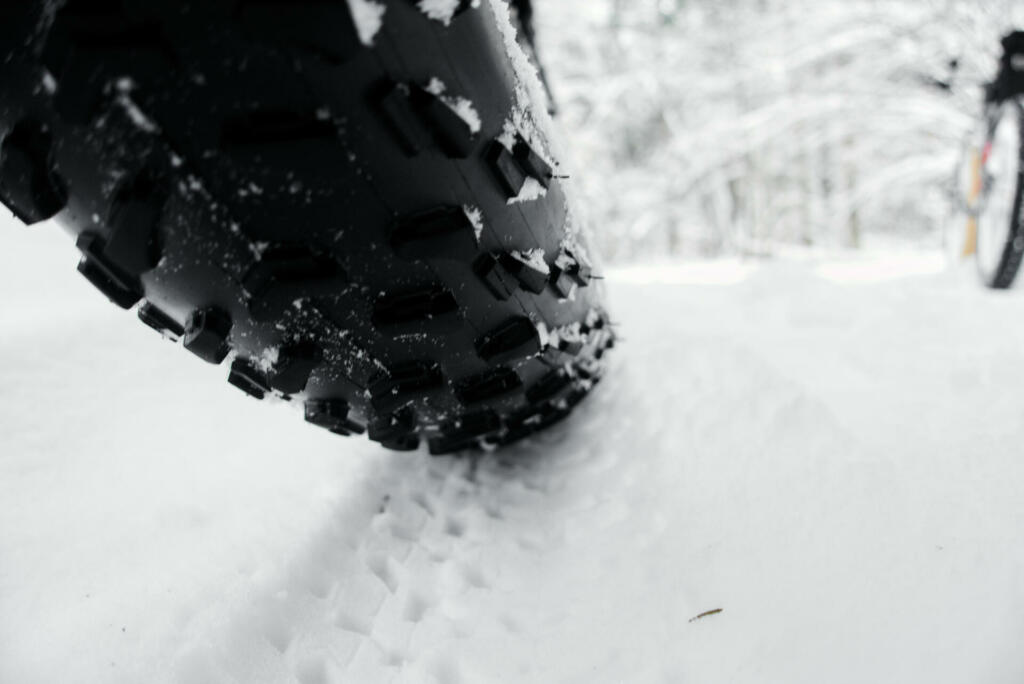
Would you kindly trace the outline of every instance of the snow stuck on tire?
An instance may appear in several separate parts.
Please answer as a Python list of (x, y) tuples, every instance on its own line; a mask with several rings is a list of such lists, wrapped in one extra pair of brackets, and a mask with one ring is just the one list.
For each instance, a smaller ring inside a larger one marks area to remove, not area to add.
[(372, 0), (347, 0), (354, 23), (361, 43), (367, 46), (372, 46), (374, 38), (381, 28), (386, 7), (379, 3)]

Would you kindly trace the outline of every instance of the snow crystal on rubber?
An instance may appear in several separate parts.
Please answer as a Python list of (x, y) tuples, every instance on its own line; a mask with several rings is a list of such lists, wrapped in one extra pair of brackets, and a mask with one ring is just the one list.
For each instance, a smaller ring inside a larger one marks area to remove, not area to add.
[(544, 249), (535, 248), (522, 252), (517, 250), (511, 252), (511, 256), (516, 260), (529, 266), (535, 270), (544, 273), (549, 273), (550, 269), (544, 259)]
[(482, 210), (478, 207), (471, 205), (463, 205), (463, 210), (466, 216), (472, 224), (477, 242), (479, 243), (482, 233), (484, 227)]
[(425, 88), (426, 91), (438, 97), (467, 124), (473, 134), (478, 133), (481, 129), (481, 119), (472, 102), (466, 98), (457, 96), (445, 95), (447, 88), (446, 84), (434, 76)]
[(581, 266), (592, 267), (595, 265), (593, 260), (590, 256), (588, 251), (580, 241), (579, 237), (581, 229), (571, 211), (566, 217), (565, 236), (560, 242), (559, 246), (562, 251), (567, 251), (572, 253), (576, 262)]
[(541, 183), (536, 179), (532, 177), (528, 177), (523, 184), (518, 195), (507, 200), (508, 205), (536, 200), (545, 196), (547, 191)]
[[(417, 6), (425, 15), (434, 20), (439, 21), (446, 26), (449, 25), (460, 4), (460, 0), (420, 0)], [(477, 6), (478, 2), (473, 5)]]
[(508, 3), (504, 0), (488, 0), (505, 45), (506, 52), (514, 68), (516, 84), (515, 91), (516, 103), (511, 114), (511, 121), (506, 123), (506, 134), (510, 124), (519, 129), (532, 144), (541, 143), (541, 147), (547, 151), (547, 140), (539, 140), (531, 117), (547, 117), (548, 98), (540, 79), (536, 68), (518, 42), (516, 29), (512, 23)]
[(115, 84), (115, 88), (117, 92), (116, 102), (120, 105), (136, 127), (148, 133), (158, 133), (160, 130), (158, 125), (139, 108), (132, 98), (131, 94), (135, 87), (134, 81), (130, 78), (124, 77), (118, 79)]
[(367, 46), (372, 46), (374, 38), (381, 28), (385, 11), (385, 6), (372, 0), (347, 0), (352, 18), (361, 43)]

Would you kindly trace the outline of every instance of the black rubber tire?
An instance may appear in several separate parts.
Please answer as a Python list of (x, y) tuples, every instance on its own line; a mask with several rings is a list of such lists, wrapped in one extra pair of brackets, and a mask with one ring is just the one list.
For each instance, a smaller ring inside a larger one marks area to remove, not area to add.
[[(362, 433), (392, 449), (412, 450), (425, 438), (433, 454), (509, 443), (563, 418), (600, 378), (602, 354), (614, 344), (601, 292), (559, 174), (541, 87), (515, 44), (505, 0), (461, 0), (453, 17), (430, 17), (412, 0), (73, 0), (57, 3), (38, 1), (0, 4), (0, 200), (27, 224), (54, 217), (77, 236), (80, 272), (118, 306), (136, 309), (141, 320), (211, 364), (230, 359), (229, 381), (253, 397), (274, 396), (304, 402), (305, 420), (340, 434)], [(385, 11), (376, 33), (365, 12), (376, 7)]]
[[(1021, 211), (1024, 200), (1024, 109), (1019, 101), (1009, 99), (998, 109), (1000, 117), (1013, 116), (1021, 133), (1015, 173), (1015, 187), (1011, 213), (1009, 219), (1010, 223), (1003, 248), (994, 269), (989, 272), (982, 266), (981, 259), (977, 259), (979, 277), (986, 286), (995, 289), (1008, 289), (1013, 285), (1024, 258), (1024, 218)], [(979, 215), (977, 229), (978, 248), (980, 253), (984, 233), (983, 215)]]

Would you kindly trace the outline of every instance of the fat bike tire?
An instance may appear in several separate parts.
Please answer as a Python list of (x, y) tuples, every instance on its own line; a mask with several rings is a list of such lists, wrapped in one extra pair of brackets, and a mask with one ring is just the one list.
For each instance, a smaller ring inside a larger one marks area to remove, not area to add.
[(227, 381), (255, 399), (275, 397), (302, 406), (306, 421), (340, 435), (363, 434), (389, 448), (440, 454), (509, 444), (564, 418), (601, 378), (604, 353), (615, 344), (600, 284), (571, 200), (538, 75), (515, 38), (516, 15), (503, 0), (465, 0), (443, 3), (408, 0), (28, 0), (0, 5), (0, 200), (27, 225), (52, 219), (71, 233), (81, 254), (77, 270), (109, 300), (209, 364), (227, 366)]

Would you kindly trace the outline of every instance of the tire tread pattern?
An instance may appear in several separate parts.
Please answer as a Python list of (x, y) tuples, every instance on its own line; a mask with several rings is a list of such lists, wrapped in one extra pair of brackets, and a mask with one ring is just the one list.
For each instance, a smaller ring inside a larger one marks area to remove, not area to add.
[[(432, 455), (508, 443), (562, 419), (601, 377), (600, 357), (614, 343), (598, 286), (571, 230), (565, 192), (543, 145), (519, 130), (508, 147), (502, 143), (516, 98), (514, 71), (489, 4), (462, 2), (448, 27), (431, 20), (407, 0), (387, 0), (380, 33), (364, 45), (346, 3), (323, 0), (218, 0), (206, 3), (171, 0), (70, 0), (54, 10), (40, 0), (18, 10), (0, 35), (0, 200), (28, 225), (55, 217), (76, 233), (82, 275), (122, 309), (136, 306), (139, 320), (213, 365), (230, 358), (228, 382), (253, 398), (297, 399), (307, 422), (340, 435), (363, 434), (391, 449), (412, 450), (425, 441)], [(517, 199), (530, 178), (546, 189), (538, 198)], [(464, 100), (475, 108), (478, 126), (452, 103)], [(449, 87), (443, 94), (429, 85), (436, 76)], [(543, 264), (516, 256), (535, 253)]]

